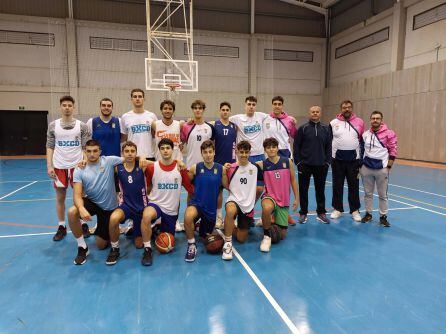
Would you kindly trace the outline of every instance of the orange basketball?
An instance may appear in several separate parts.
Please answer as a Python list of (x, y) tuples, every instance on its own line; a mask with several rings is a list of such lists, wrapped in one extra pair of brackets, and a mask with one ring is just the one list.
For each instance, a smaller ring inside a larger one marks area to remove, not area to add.
[(175, 240), (173, 235), (167, 232), (161, 232), (157, 237), (155, 241), (156, 248), (157, 248), (160, 253), (168, 253), (173, 250), (173, 249), (175, 245)]

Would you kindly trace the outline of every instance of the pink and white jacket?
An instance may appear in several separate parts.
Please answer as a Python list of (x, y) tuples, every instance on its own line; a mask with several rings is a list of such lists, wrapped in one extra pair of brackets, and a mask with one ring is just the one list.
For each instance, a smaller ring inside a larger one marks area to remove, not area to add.
[(375, 132), (371, 128), (363, 133), (364, 147), (364, 153), (363, 164), (367, 167), (373, 169), (379, 169), (386, 168), (389, 160), (394, 160), (397, 155), (397, 137), (394, 131), (389, 129), (385, 123), (381, 123), (379, 130)]
[(297, 131), (296, 126), (294, 119), (285, 112), (282, 112), (279, 117), (275, 117), (274, 113), (272, 112), (263, 120), (263, 126), (264, 138), (268, 138), (273, 137), (277, 139), (279, 143), (279, 149), (282, 150), (288, 149), (291, 153), (290, 139), (295, 137)]
[(349, 119), (347, 121), (342, 114), (338, 114), (335, 119), (330, 122), (333, 135), (332, 148), (332, 157), (335, 159), (345, 161), (351, 161), (360, 159), (361, 154), (360, 150), (361, 148), (362, 136), (364, 132), (364, 121), (352, 113)]

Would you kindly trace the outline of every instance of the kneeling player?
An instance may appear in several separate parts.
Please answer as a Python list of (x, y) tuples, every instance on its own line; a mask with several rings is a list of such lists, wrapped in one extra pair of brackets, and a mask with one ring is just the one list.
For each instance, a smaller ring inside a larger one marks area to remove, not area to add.
[(163, 138), (158, 144), (161, 159), (153, 164), (148, 166), (145, 172), (146, 178), (149, 203), (143, 212), (141, 227), (144, 248), (144, 252), (141, 261), (142, 265), (147, 266), (152, 265), (152, 251), (151, 247), (152, 225), (157, 219), (161, 218), (160, 232), (167, 232), (173, 235), (175, 234), (175, 225), (178, 215), (181, 191), (182, 184), (189, 194), (193, 193), (193, 187), (189, 180), (188, 175), (186, 170), (178, 171), (177, 165), (177, 161), (173, 160), (173, 153), (174, 145), (173, 141), (167, 138)]
[(237, 162), (231, 166), (227, 172), (229, 183), (229, 195), (225, 205), (226, 213), (224, 225), (225, 242), (223, 247), (222, 260), (231, 260), (233, 256), (232, 243), (232, 236), (234, 229), (234, 221), (237, 216), (238, 227), (235, 234), (237, 240), (242, 243), (246, 241), (250, 225), (253, 221), (254, 207), (256, 200), (256, 192), (261, 192), (263, 185), (263, 179), (262, 172), (258, 166), (251, 163), (248, 159), (250, 155), (251, 145), (246, 141), (242, 141), (237, 144), (236, 150)]
[(122, 200), (117, 209), (114, 210), (110, 218), (109, 233), (110, 233), (111, 249), (106, 262), (107, 265), (114, 265), (118, 260), (120, 255), (119, 244), (119, 234), (120, 236), (119, 224), (129, 219), (133, 220), (134, 233), (134, 241), (136, 248), (142, 248), (141, 226), (142, 215), (144, 208), (148, 205), (144, 172), (145, 168), (141, 168), (136, 164), (137, 146), (133, 142), (127, 141), (122, 145), (122, 151), (125, 161), (116, 167), (119, 185), (122, 195)]
[(265, 192), (262, 198), (262, 222), (264, 230), (264, 237), (260, 245), (261, 252), (269, 252), (271, 245), (271, 215), (274, 214), (275, 222), (281, 229), (281, 239), (285, 238), (288, 226), (288, 222), (290, 198), (290, 185), (294, 193), (293, 210), (295, 211), (298, 206), (298, 189), (295, 177), (294, 166), (291, 159), (282, 157), (278, 155), (278, 141), (274, 138), (266, 138), (263, 144), (267, 157), (264, 161), (256, 163), (262, 168), (265, 188)]
[(201, 146), (201, 154), (203, 158), (203, 162), (199, 162), (191, 167), (189, 173), (189, 177), (194, 184), (194, 193), (188, 207), (185, 212), (184, 223), (188, 244), (185, 261), (192, 262), (195, 260), (197, 249), (194, 234), (194, 221), (199, 218), (201, 219), (199, 231), (200, 237), (204, 238), (214, 230), (216, 222), (217, 205), (220, 188), (222, 185), (227, 188), (227, 177), (223, 172), (223, 166), (214, 162), (215, 152), (215, 146), (211, 140), (205, 140)]

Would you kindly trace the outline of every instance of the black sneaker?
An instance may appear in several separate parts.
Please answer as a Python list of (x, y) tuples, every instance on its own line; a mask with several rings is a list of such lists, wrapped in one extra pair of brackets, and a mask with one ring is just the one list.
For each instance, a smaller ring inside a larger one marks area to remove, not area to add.
[(372, 215), (368, 212), (366, 212), (364, 216), (361, 220), (361, 223), (367, 223), (371, 221), (372, 219)]
[(387, 217), (386, 215), (382, 215), (380, 218), (379, 223), (382, 226), (386, 227), (390, 227), (390, 223), (387, 221)]
[(322, 213), (317, 215), (316, 220), (317, 220), (324, 224), (330, 224), (330, 220), (326, 215), (325, 213)]
[(67, 234), (67, 230), (65, 226), (59, 225), (58, 229), (56, 233), (53, 237), (53, 241), (59, 241), (63, 239), (66, 235)]
[(107, 258), (106, 263), (108, 265), (112, 265), (116, 264), (120, 256), (120, 250), (121, 249), (112, 247)]
[(307, 220), (307, 215), (305, 214), (300, 214), (298, 221), (299, 224), (306, 224)]
[(89, 253), (88, 247), (85, 249), (81, 247), (78, 247), (78, 253), (74, 261), (74, 264), (77, 265), (82, 265), (86, 262), (87, 256)]
[(152, 251), (151, 247), (146, 247), (145, 246), (144, 251), (141, 261), (141, 264), (144, 266), (151, 266), (153, 261), (152, 260)]
[(187, 262), (191, 262), (195, 261), (197, 250), (196, 244), (194, 243), (188, 243), (187, 254), (186, 252), (185, 261)]
[(91, 234), (89, 228), (89, 227), (87, 223), (83, 223), (82, 225), (82, 229), (83, 237), (85, 238), (89, 238)]

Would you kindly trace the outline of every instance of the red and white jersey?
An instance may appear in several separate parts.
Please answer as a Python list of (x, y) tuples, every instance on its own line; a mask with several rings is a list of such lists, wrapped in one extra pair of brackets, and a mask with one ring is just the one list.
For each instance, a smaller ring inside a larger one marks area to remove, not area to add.
[(187, 143), (187, 155), (186, 162), (187, 168), (191, 168), (195, 164), (202, 161), (201, 149), (201, 145), (204, 141), (209, 139), (212, 140), (214, 139), (214, 127), (210, 124), (206, 122), (202, 124), (184, 124), (182, 130), (182, 136), (181, 134), (182, 141)]
[(169, 165), (164, 165), (159, 161), (154, 162), (156, 163), (147, 166), (145, 173), (146, 177), (147, 187), (152, 187), (152, 188), (148, 196), (149, 202), (158, 205), (165, 214), (170, 215), (178, 215), (181, 192), (181, 186), (183, 185), (187, 191), (191, 194), (193, 193), (193, 187), (187, 175), (187, 169), (180, 172), (178, 170), (176, 161)]
[(121, 126), (121, 133), (128, 135), (128, 140), (134, 142), (137, 146), (137, 152), (138, 156), (143, 156), (147, 158), (153, 158), (154, 156), (153, 140), (152, 136), (151, 129), (152, 122), (157, 120), (157, 116), (153, 113), (146, 110), (142, 113), (136, 113), (132, 110), (122, 115), (120, 124)]
[(257, 185), (263, 185), (263, 174), (259, 167), (249, 162), (246, 166), (242, 166), (237, 163), (232, 164), (227, 173), (229, 181), (229, 195), (226, 202), (235, 202), (244, 213), (250, 213), (254, 207), (256, 199), (256, 191)]
[(175, 120), (170, 125), (166, 125), (162, 120), (156, 120), (155, 123), (156, 132), (155, 133), (155, 157), (157, 161), (161, 159), (160, 153), (158, 148), (158, 144), (163, 138), (167, 138), (172, 140), (174, 144), (173, 159), (176, 160), (184, 160), (179, 146), (181, 142), (180, 135), (180, 122)]
[(77, 120), (75, 122), (75, 126), (69, 130), (62, 128), (61, 123), (61, 119), (57, 119), (55, 122), (55, 144), (53, 158), (53, 167), (60, 169), (70, 169), (76, 167), (78, 163), (82, 160), (83, 156), (82, 152), (81, 135), (81, 121)]

